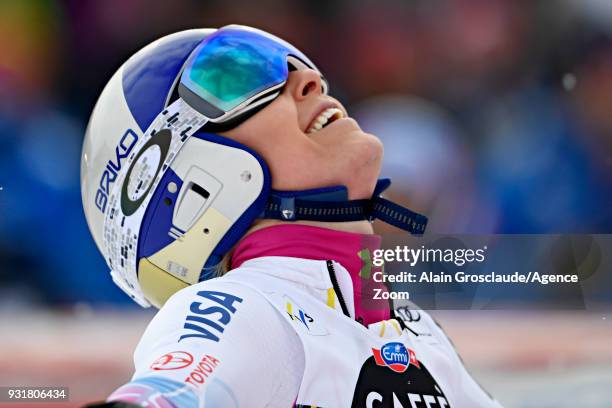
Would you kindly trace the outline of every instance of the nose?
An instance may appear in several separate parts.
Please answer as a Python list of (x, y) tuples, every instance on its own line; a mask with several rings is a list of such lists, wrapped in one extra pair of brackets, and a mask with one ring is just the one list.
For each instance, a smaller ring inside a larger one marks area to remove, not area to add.
[(286, 85), (286, 89), (290, 92), (296, 101), (302, 101), (309, 97), (319, 95), (323, 92), (321, 75), (317, 71), (310, 69), (303, 69), (290, 72)]

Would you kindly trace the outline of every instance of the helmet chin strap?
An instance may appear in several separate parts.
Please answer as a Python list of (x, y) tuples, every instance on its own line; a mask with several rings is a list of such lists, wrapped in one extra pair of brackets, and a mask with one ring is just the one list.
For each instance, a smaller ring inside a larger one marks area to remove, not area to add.
[(428, 220), (425, 216), (412, 211), (380, 196), (391, 184), (390, 178), (378, 179), (373, 195), (370, 199), (348, 200), (348, 192), (346, 187), (339, 186), (299, 191), (280, 191), (272, 190), (265, 208), (258, 218), (292, 221), (306, 220), (311, 221), (341, 222), (378, 219), (415, 235), (420, 235), (424, 233)]

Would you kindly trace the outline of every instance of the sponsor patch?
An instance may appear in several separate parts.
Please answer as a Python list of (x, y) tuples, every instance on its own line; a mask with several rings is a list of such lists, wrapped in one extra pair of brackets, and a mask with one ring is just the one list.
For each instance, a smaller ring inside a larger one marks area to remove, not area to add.
[(401, 342), (389, 342), (382, 346), (381, 349), (372, 348), (372, 350), (376, 364), (380, 366), (385, 366), (397, 373), (402, 373), (407, 370), (408, 366), (411, 364), (420, 369), (420, 365), (413, 350), (405, 347)]
[(205, 383), (210, 375), (212, 374), (220, 362), (221, 361), (210, 355), (204, 355), (198, 363), (196, 367), (191, 371), (184, 381), (185, 382), (195, 386), (199, 386)]
[(224, 292), (203, 290), (198, 292), (199, 301), (192, 302), (190, 306), (190, 312), (187, 316), (183, 327), (186, 332), (180, 336), (179, 342), (187, 338), (198, 338), (212, 341), (219, 342), (220, 336), (231, 321), (233, 314), (237, 311), (236, 306), (244, 301), (242, 298)]
[(440, 386), (422, 361), (418, 361), (414, 351), (397, 342), (391, 342), (383, 345), (380, 349), (372, 349), (374, 355), (367, 358), (360, 371), (351, 406), (353, 408), (450, 408), (451, 406)]
[(127, 129), (121, 138), (118, 144), (115, 148), (115, 162), (112, 158), (107, 162), (99, 181), (96, 193), (95, 200), (96, 207), (103, 213), (105, 213), (108, 200), (111, 190), (111, 186), (116, 180), (118, 176), (118, 172), (122, 169), (124, 162), (132, 151), (139, 138), (137, 134), (131, 129)]
[(421, 319), (421, 315), (420, 311), (416, 309), (412, 309), (407, 306), (402, 306), (404, 307), (399, 307), (395, 309), (395, 313), (407, 323), (415, 322), (419, 322)]
[(173, 370), (182, 369), (187, 367), (193, 363), (194, 359), (190, 353), (182, 351), (172, 351), (174, 352), (167, 353), (160, 357), (154, 362), (151, 364), (150, 368), (157, 371), (164, 370)]
[(292, 322), (303, 329), (305, 329), (309, 334), (321, 336), (329, 334), (326, 328), (314, 317), (303, 309), (295, 302), (286, 295), (284, 298), (285, 301), (286, 311)]

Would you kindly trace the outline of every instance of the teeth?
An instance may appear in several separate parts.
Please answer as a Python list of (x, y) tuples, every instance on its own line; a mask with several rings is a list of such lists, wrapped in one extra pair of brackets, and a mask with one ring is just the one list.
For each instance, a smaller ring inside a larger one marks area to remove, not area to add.
[(344, 117), (343, 113), (340, 109), (336, 108), (329, 108), (320, 113), (308, 129), (306, 133), (312, 133), (322, 129), (325, 125), (329, 122), (330, 118), (334, 118), (334, 120), (339, 119)]

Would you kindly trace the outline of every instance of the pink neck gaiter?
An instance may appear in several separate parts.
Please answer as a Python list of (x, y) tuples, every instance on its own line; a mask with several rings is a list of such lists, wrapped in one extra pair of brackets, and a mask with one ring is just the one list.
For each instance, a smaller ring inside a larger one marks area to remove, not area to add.
[(381, 236), (352, 233), (311, 226), (296, 224), (281, 224), (255, 231), (242, 240), (235, 249), (231, 258), (231, 268), (236, 268), (246, 261), (251, 259), (268, 256), (276, 256), (291, 257), (314, 260), (332, 260), (338, 262), (348, 270), (352, 281), (355, 312), (355, 320), (360, 321), (365, 325), (390, 318), (390, 306), (387, 300), (373, 300), (374, 290), (379, 288), (386, 292), (384, 284), (375, 282), (372, 278), (372, 274), (381, 268), (373, 266), (371, 261), (373, 251), (380, 248), (381, 242)]

